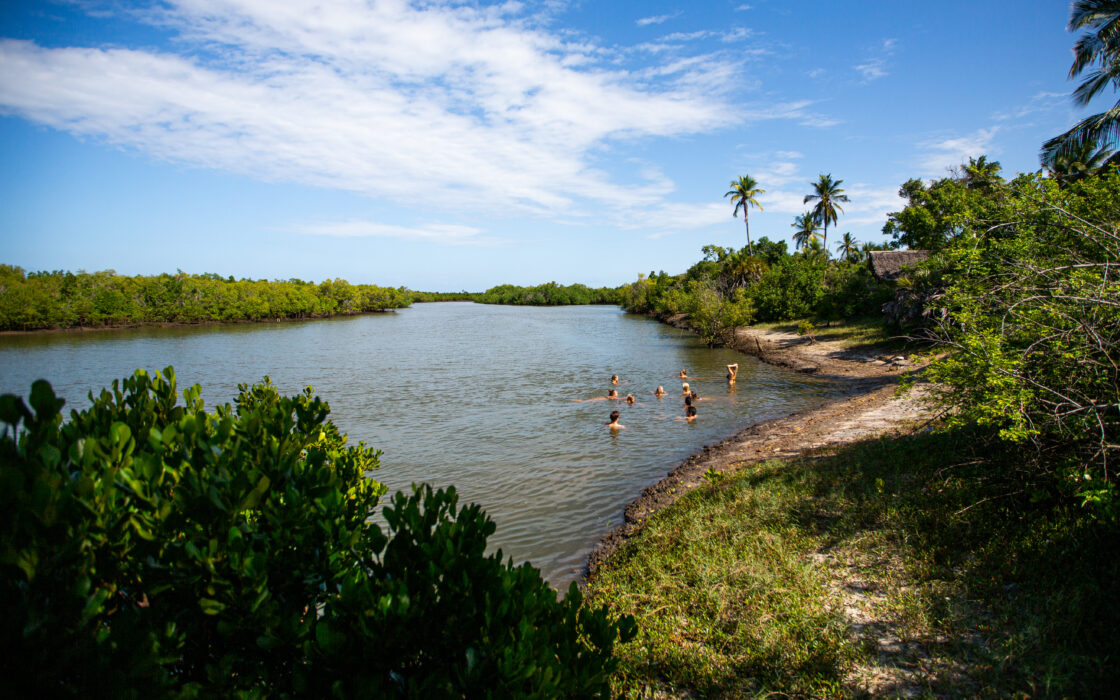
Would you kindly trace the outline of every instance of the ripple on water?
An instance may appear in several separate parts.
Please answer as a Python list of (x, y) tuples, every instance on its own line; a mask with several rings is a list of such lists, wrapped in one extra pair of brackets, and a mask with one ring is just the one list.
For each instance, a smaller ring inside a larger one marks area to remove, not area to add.
[[(208, 406), (233, 399), (237, 384), (255, 382), (267, 375), (287, 394), (311, 385), (332, 406), (332, 418), (352, 439), (384, 451), (377, 477), (396, 491), (416, 482), (456, 486), (464, 502), (480, 502), (499, 525), (491, 544), (519, 561), (530, 560), (560, 588), (576, 576), (588, 552), (609, 527), (620, 524), (624, 505), (686, 457), (752, 423), (817, 405), (841, 393), (835, 384), (766, 365), (726, 349), (708, 349), (691, 334), (609, 307), (520, 308), (447, 303), (418, 305), (399, 312), (311, 322), (114, 331), (95, 333), (0, 337), (0, 391), (26, 395), (34, 378), (47, 377), (72, 408), (88, 405), (83, 395), (139, 368), (158, 369), (174, 364), (182, 385), (200, 383)], [(691, 387), (702, 395), (697, 422), (684, 423), (679, 369), (689, 368)], [(633, 393), (639, 402), (632, 407), (616, 401), (576, 401), (605, 395), (611, 374), (620, 374), (619, 394)], [(627, 429), (614, 434), (605, 428), (609, 413), (617, 408)], [(740, 363), (739, 385), (727, 389), (724, 364)], [(660, 400), (651, 394), (659, 384), (669, 393)]]

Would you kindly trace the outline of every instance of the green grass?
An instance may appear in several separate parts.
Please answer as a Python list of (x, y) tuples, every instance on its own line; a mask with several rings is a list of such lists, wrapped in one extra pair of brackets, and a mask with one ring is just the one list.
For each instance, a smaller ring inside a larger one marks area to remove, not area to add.
[(896, 661), (914, 671), (910, 681), (929, 693), (951, 696), (1096, 696), (1110, 693), (1120, 650), (1120, 538), (1115, 527), (1095, 522), (1087, 512), (1061, 499), (1045, 484), (1010, 480), (1021, 460), (984, 444), (975, 433), (958, 428), (888, 441), (865, 442), (826, 456), (749, 466), (735, 476), (712, 481), (650, 519), (645, 528), (588, 586), (592, 600), (637, 616), (640, 636), (622, 648), (616, 687), (626, 697), (647, 697), (654, 693), (731, 697), (777, 694), (822, 697), (851, 695), (845, 678), (857, 666), (876, 665), (880, 648), (873, 635), (853, 636), (842, 618), (837, 572), (858, 572), (878, 593), (872, 606), (902, 640)]
[[(814, 322), (814, 337), (819, 340), (838, 341), (846, 347), (852, 348), (864, 346), (881, 346), (885, 350), (901, 349), (907, 342), (898, 336), (898, 332), (889, 328), (883, 321), (882, 314), (864, 317), (830, 322)], [(773, 330), (790, 333), (797, 333), (799, 320), (782, 322), (756, 323), (752, 327), (768, 330)]]

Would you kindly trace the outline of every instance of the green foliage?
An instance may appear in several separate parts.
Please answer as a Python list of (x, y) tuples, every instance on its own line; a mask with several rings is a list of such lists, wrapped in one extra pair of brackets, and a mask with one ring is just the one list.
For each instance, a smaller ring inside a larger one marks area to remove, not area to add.
[(202, 322), (306, 318), (359, 313), (406, 307), (411, 303), (408, 290), (364, 285), (351, 285), (344, 280), (327, 280), (317, 286), (300, 280), (263, 281), (223, 279), (214, 274), (188, 275), (184, 273), (129, 277), (118, 275), (112, 270), (94, 273), (46, 272), (26, 273), (19, 267), (0, 265), (0, 330), (27, 330), (51, 328), (115, 326), (148, 323), (198, 323)]
[(236, 402), (205, 413), (197, 385), (178, 395), (172, 369), (161, 375), (140, 372), (91, 398), (93, 405), (62, 422), (61, 402), (44, 380), (33, 384), (29, 407), (15, 395), (0, 396), (0, 511), (1, 631), (8, 669), (2, 681), (9, 697), (88, 693), (117, 697), (176, 696), (446, 697), (486, 695), (541, 697), (606, 695), (613, 642), (633, 635), (632, 623), (582, 605), (578, 590), (560, 601), (536, 571), (483, 552), (494, 525), (476, 505), (458, 509), (456, 492), (415, 487), (411, 495), (398, 494), (385, 512), (388, 534), (370, 520), (385, 488), (366, 475), (378, 466), (378, 453), (360, 443), (353, 447), (327, 418), (330, 409), (310, 391), (283, 398), (269, 382), (241, 389)]
[(908, 200), (904, 210), (890, 213), (883, 229), (883, 234), (892, 237), (892, 247), (904, 246), (911, 249), (939, 251), (963, 232), (970, 221), (987, 218), (994, 203), (989, 187), (974, 186), (981, 182), (990, 185), (1000, 185), (1002, 181), (998, 174), (998, 163), (992, 164), (985, 161), (980, 171), (986, 179), (980, 180), (964, 177), (948, 177), (937, 180), (928, 185), (917, 179), (910, 179), (900, 187), (899, 196)]
[(481, 294), (473, 295), (472, 300), (479, 303), (513, 305), (551, 306), (566, 305), (610, 304), (618, 303), (618, 290), (613, 288), (603, 288), (593, 289), (581, 284), (560, 285), (555, 282), (551, 282), (531, 287), (523, 287), (507, 284), (494, 287)]
[[(987, 218), (965, 221), (960, 235), (941, 255), (943, 293), (938, 304), (945, 319), (936, 329), (936, 337), (954, 351), (934, 365), (932, 377), (952, 390), (946, 399), (959, 409), (955, 419), (993, 426), (1006, 441), (1033, 443), (1032, 459), (1024, 459), (1024, 470), (1053, 474), (1054, 487), (1100, 505), (1114, 499), (1120, 399), (1120, 284), (1116, 271), (1120, 254), (1120, 173), (1063, 184), (1051, 179), (1023, 175), (993, 199)], [(1100, 512), (1105, 516), (1113, 510), (1106, 505)]]

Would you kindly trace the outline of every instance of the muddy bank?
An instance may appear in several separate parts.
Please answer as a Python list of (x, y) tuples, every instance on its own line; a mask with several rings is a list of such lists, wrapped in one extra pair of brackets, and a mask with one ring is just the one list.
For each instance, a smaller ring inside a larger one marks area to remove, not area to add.
[[(728, 473), (755, 462), (775, 458), (789, 458), (824, 447), (840, 445), (875, 436), (917, 430), (934, 415), (932, 407), (922, 399), (930, 388), (920, 380), (906, 396), (895, 396), (899, 377), (921, 369), (903, 356), (881, 352), (872, 347), (846, 347), (837, 341), (816, 341), (781, 331), (745, 327), (736, 329), (731, 347), (772, 364), (845, 381), (849, 387), (845, 397), (824, 406), (750, 426), (681, 462), (662, 479), (647, 488), (625, 508), (624, 523), (604, 537), (588, 558), (586, 576), (593, 577), (598, 567), (630, 537), (639, 531), (643, 521), (656, 511), (671, 504), (702, 482), (707, 471)], [(668, 324), (687, 329), (686, 319), (681, 315), (664, 319)]]

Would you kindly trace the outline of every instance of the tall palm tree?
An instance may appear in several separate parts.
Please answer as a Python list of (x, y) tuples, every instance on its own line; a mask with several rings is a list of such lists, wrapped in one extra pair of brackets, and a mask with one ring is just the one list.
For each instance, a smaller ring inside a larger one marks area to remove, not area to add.
[[(1072, 6), (1068, 30), (1089, 29), (1089, 33), (1083, 34), (1077, 41), (1074, 48), (1074, 60), (1067, 76), (1072, 79), (1088, 71), (1085, 77), (1072, 95), (1074, 103), (1084, 108), (1111, 83), (1115, 91), (1120, 89), (1120, 0), (1074, 0)], [(1120, 149), (1120, 98), (1112, 108), (1084, 119), (1065, 133), (1046, 141), (1043, 145), (1041, 157), (1044, 164), (1052, 163), (1057, 156), (1069, 156), (1086, 144), (1098, 144), (1112, 152)]]
[(764, 194), (765, 190), (759, 189), (757, 181), (748, 174), (740, 177), (737, 181), (733, 180), (730, 184), (731, 188), (724, 196), (731, 196), (731, 201), (735, 206), (733, 213), (733, 217), (738, 215), (740, 208), (742, 208), (747, 237), (749, 255), (753, 256), (753, 247), (749, 233), (748, 208), (753, 205), (763, 211), (761, 206), (756, 199), (757, 195)]
[(849, 199), (840, 186), (844, 180), (833, 180), (831, 174), (820, 174), (817, 183), (811, 183), (815, 193), (805, 196), (803, 203), (816, 202), (812, 212), (817, 221), (824, 226), (824, 249), (827, 256), (827, 234), (829, 222), (835, 224), (837, 220), (837, 211), (843, 214), (843, 210), (839, 203), (848, 203)]
[(860, 251), (858, 242), (852, 236), (850, 232), (846, 232), (841, 241), (837, 246), (837, 251), (843, 259), (853, 262), (858, 262), (860, 255)]
[(1048, 162), (1043, 164), (1051, 176), (1062, 182), (1071, 182), (1096, 173), (1111, 162), (1120, 161), (1120, 152), (1112, 153), (1106, 148), (1100, 148), (1094, 143), (1087, 142), (1078, 146), (1074, 146), (1066, 153), (1057, 154)]
[(817, 241), (819, 237), (820, 227), (811, 211), (801, 215), (796, 216), (792, 226), (796, 229), (793, 238), (796, 250), (806, 247)]

